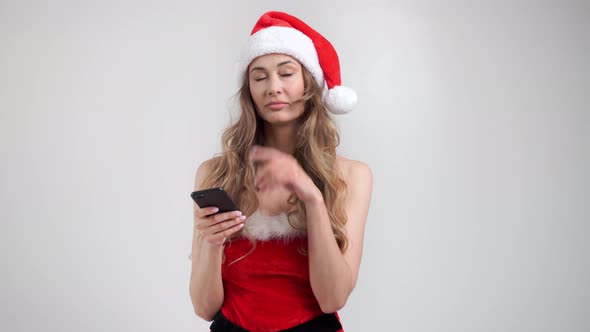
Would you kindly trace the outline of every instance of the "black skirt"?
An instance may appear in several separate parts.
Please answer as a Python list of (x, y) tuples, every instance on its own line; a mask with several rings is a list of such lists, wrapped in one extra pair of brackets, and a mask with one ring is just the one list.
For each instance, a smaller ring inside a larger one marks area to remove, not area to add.
[[(323, 314), (309, 321), (285, 330), (280, 330), (283, 332), (335, 332), (342, 329), (342, 325), (334, 313), (329, 314)], [(211, 332), (249, 332), (249, 331), (231, 322), (219, 311), (214, 318), (213, 322), (210, 327)]]

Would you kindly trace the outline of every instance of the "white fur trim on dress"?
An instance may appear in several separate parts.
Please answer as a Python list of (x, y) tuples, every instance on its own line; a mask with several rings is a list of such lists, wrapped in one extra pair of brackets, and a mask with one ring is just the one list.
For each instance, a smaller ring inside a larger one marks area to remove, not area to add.
[(299, 30), (293, 28), (276, 26), (266, 28), (262, 29), (251, 35), (242, 50), (239, 62), (240, 73), (244, 73), (253, 59), (266, 54), (279, 53), (288, 54), (303, 64), (312, 75), (320, 87), (324, 85), (324, 80), (323, 71), (320, 65), (316, 49), (311, 39)]
[(245, 220), (245, 228), (247, 232), (251, 236), (258, 240), (262, 241), (277, 238), (289, 239), (305, 235), (306, 231), (295, 229), (289, 224), (287, 214), (283, 213), (278, 215), (268, 215), (257, 210)]

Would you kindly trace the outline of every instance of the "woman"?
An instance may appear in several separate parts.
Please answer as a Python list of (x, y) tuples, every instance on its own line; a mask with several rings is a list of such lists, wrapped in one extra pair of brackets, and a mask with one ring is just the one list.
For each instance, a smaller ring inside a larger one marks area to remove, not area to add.
[(223, 154), (201, 164), (196, 173), (195, 190), (213, 187), (223, 187), (241, 210), (216, 214), (216, 207), (200, 208), (194, 204), (194, 229), (190, 294), (196, 314), (212, 323), (211, 331), (343, 331), (336, 311), (343, 307), (356, 283), (361, 259), (364, 231), (372, 189), (372, 174), (370, 168), (362, 162), (350, 160), (336, 154), (340, 136), (328, 112), (339, 114), (349, 112), (357, 101), (353, 90), (340, 86), (340, 70), (336, 51), (326, 39), (297, 18), (281, 12), (267, 12), (257, 21), (241, 57), (243, 83), (240, 93), (241, 114), (237, 121), (223, 133)]

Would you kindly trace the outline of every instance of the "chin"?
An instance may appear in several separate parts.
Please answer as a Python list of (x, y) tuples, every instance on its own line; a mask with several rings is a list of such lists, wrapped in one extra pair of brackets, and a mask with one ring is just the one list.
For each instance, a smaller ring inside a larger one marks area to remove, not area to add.
[(268, 123), (272, 125), (285, 125), (289, 124), (294, 123), (296, 119), (292, 118), (294, 119), (271, 119), (267, 120)]
[(276, 112), (276, 113), (267, 114), (263, 119), (267, 122), (271, 124), (283, 124), (290, 123), (298, 119), (300, 115), (297, 115), (285, 113)]

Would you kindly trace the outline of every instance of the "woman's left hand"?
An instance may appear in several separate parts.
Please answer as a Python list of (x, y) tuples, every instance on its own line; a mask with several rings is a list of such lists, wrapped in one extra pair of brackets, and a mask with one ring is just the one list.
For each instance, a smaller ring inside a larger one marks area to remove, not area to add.
[(252, 149), (250, 155), (250, 159), (257, 164), (254, 186), (256, 190), (262, 191), (281, 186), (295, 193), (299, 199), (305, 203), (322, 197), (321, 193), (310, 177), (303, 169), (293, 156), (273, 148), (256, 145)]

